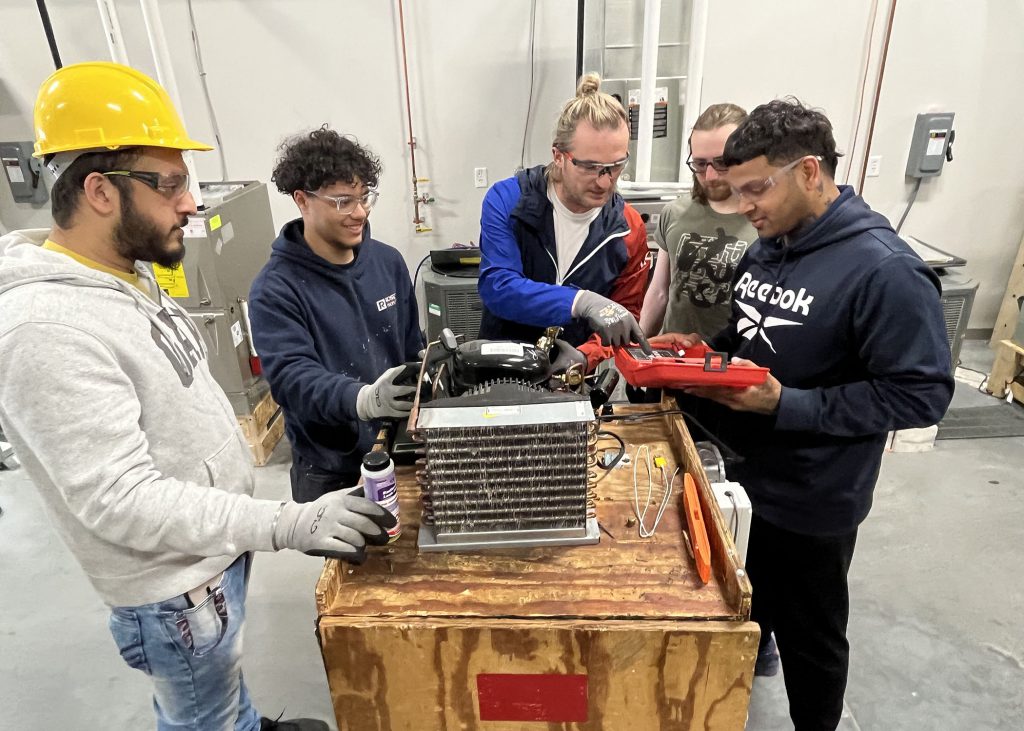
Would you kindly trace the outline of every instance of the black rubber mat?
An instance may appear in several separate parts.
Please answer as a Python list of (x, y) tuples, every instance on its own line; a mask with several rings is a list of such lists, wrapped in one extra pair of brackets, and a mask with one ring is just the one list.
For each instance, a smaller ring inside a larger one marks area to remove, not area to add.
[(940, 423), (936, 439), (992, 438), (1024, 436), (1024, 408), (1013, 404), (1001, 404), (1003, 405), (950, 409)]

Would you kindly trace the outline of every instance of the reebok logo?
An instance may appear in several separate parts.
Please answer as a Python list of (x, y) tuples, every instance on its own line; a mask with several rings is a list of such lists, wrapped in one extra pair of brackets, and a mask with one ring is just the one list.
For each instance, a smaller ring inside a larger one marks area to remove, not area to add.
[(786, 289), (753, 279), (749, 272), (745, 272), (734, 287), (734, 292), (743, 294), (746, 298), (755, 299), (773, 305), (777, 304), (783, 309), (806, 316), (809, 316), (809, 308), (814, 299), (813, 295), (808, 295), (805, 288), (801, 288), (797, 291)]
[(762, 340), (769, 345), (773, 352), (777, 353), (773, 343), (766, 332), (770, 328), (782, 326), (799, 326), (804, 323), (771, 316), (762, 319), (761, 313), (752, 306), (738, 300), (734, 300), (734, 304), (746, 315), (737, 321), (737, 332), (749, 341), (759, 334)]
[(392, 307), (396, 305), (396, 294), (392, 293), (386, 297), (377, 301), (376, 303), (378, 311), (383, 311), (388, 308)]

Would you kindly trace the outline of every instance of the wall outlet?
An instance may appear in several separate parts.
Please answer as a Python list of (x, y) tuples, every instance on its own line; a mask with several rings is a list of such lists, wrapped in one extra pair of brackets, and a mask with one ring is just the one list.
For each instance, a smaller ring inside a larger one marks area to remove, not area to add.
[(880, 155), (869, 156), (866, 172), (866, 177), (876, 177), (880, 175), (880, 169), (882, 158)]
[(476, 167), (474, 170), (474, 184), (476, 188), (484, 188), (488, 186), (487, 177), (487, 167)]

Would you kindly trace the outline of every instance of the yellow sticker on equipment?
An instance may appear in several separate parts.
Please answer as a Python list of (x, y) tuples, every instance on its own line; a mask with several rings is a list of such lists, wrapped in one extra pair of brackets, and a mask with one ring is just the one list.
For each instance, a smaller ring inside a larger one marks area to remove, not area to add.
[(222, 223), (221, 216), (218, 214), (209, 219), (209, 225), (211, 232), (215, 231), (221, 227)]
[(472, 265), (481, 263), (481, 257), (477, 256), (475, 257), (460, 257), (458, 261), (460, 265)]
[(178, 265), (172, 268), (166, 267), (153, 263), (152, 268), (159, 287), (166, 292), (169, 296), (177, 298), (185, 298), (189, 297), (189, 292), (183, 266)]

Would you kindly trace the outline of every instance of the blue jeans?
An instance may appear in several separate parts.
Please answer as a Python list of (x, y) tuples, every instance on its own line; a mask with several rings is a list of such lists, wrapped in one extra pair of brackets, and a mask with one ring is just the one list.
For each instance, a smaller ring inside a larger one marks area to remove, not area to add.
[(185, 595), (149, 605), (112, 608), (109, 628), (125, 662), (151, 677), (154, 684), (154, 706), (160, 731), (258, 731), (261, 719), (253, 706), (242, 677), (241, 662), (247, 586), (252, 554), (243, 554), (225, 572), (219, 586), (195, 607)]

